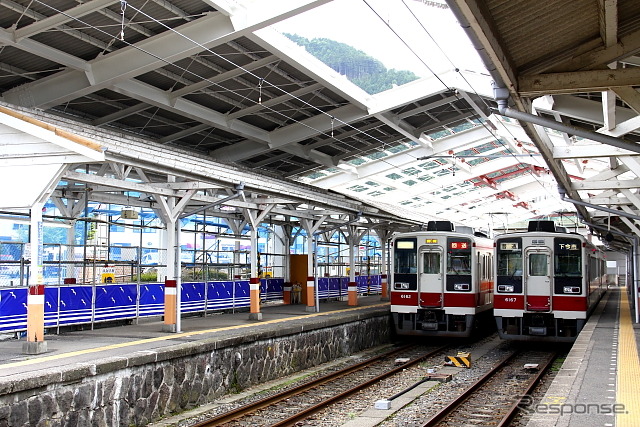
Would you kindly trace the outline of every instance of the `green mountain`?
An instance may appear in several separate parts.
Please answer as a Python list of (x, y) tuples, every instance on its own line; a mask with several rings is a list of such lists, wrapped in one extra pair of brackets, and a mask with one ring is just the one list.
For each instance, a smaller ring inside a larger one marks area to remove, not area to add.
[(419, 78), (412, 71), (387, 69), (380, 61), (349, 45), (325, 38), (308, 39), (295, 34), (283, 34), (299, 45), (304, 47), (308, 52), (339, 73), (344, 75), (352, 82), (371, 95), (390, 89), (395, 85), (401, 85)]

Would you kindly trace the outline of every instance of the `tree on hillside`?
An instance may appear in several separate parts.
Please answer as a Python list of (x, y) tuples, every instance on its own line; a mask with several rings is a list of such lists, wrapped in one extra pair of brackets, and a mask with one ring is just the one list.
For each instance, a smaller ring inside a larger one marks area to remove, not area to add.
[(304, 47), (308, 52), (339, 73), (346, 76), (349, 80), (370, 94), (375, 94), (390, 89), (395, 85), (401, 85), (419, 78), (413, 72), (404, 70), (387, 69), (380, 61), (349, 45), (325, 38), (308, 39), (299, 35), (285, 33), (286, 36), (297, 44)]

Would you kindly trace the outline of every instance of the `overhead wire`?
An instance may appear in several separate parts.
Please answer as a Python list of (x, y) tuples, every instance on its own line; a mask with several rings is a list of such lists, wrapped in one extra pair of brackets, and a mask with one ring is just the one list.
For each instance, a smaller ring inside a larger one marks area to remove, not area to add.
[[(399, 138), (391, 142), (387, 142), (380, 139), (345, 122), (298, 97), (269, 82), (263, 78), (228, 59), (186, 36), (179, 31), (171, 27), (129, 4), (128, 7), (136, 11), (136, 14), (142, 15), (200, 47), (204, 50), (238, 68), (243, 70), (247, 74), (255, 78), (264, 85), (265, 82), (272, 88), (296, 100), (326, 116), (333, 122), (334, 120), (341, 123), (342, 127), (350, 128), (372, 140), (379, 143), (382, 148), (379, 152), (389, 155), (383, 151), (386, 147), (390, 147), (395, 143), (403, 145), (402, 141), (406, 139), (405, 137)], [(208, 82), (213, 86), (221, 88), (221, 89), (238, 95), (235, 91), (185, 68), (145, 50), (134, 44), (130, 43), (125, 40), (120, 41), (139, 50), (144, 53), (153, 57), (169, 65), (182, 69), (184, 72), (197, 78)], [(313, 130), (316, 134), (325, 136), (328, 139), (333, 139), (344, 146), (355, 150), (368, 151), (350, 144), (314, 127), (302, 122), (268, 106), (262, 105), (263, 108), (283, 117), (288, 121), (294, 122)], [(85, 22), (38, 0), (34, 0), (39, 3), (50, 8), (56, 12), (75, 20), (85, 25), (111, 37), (112, 35), (101, 29)], [(378, 158), (377, 160), (389, 165), (392, 169), (402, 169), (398, 166), (382, 158)], [(451, 90), (437, 74), (433, 73), (436, 78), (438, 78), (448, 90)], [(426, 181), (435, 187), (440, 188), (437, 184)], [(418, 157), (413, 156), (409, 153), (404, 153), (418, 160)], [(411, 48), (413, 55), (417, 55)], [(397, 37), (402, 38), (394, 31)], [(483, 120), (478, 120), (481, 124)], [(373, 152), (377, 151), (374, 147)], [(381, 20), (382, 18), (376, 13)]]
[[(128, 3), (129, 8), (164, 27), (168, 30), (182, 37), (206, 51), (219, 58), (227, 62), (234, 67), (242, 70), (249, 75), (256, 78), (263, 85), (266, 83), (271, 87), (317, 111), (331, 119), (332, 117), (346, 127), (352, 129), (365, 136), (381, 144), (382, 147), (391, 146), (392, 143), (386, 142), (355, 127), (327, 113), (319, 108), (271, 83), (265, 79), (239, 65), (199, 43), (151, 16)], [(231, 92), (239, 96), (235, 91), (183, 67), (169, 61), (159, 56), (125, 40), (121, 40), (115, 36), (119, 41), (128, 45), (167, 64), (177, 68), (199, 79), (206, 81), (212, 85), (220, 88), (225, 91)], [(266, 105), (261, 104), (263, 108), (283, 117), (288, 120), (299, 124), (308, 128), (316, 133), (332, 139), (345, 146), (354, 150), (361, 150), (361, 148), (352, 145), (312, 126), (288, 116)], [(63, 11), (59, 10), (52, 6), (46, 4), (39, 0), (33, 0), (39, 3), (50, 8), (56, 12), (75, 20), (82, 24), (113, 38), (113, 35), (78, 18), (70, 15)], [(380, 161), (389, 165), (393, 169), (401, 169), (396, 165), (381, 158), (376, 160)], [(394, 142), (400, 143), (404, 138), (400, 138)]]
[[(441, 51), (444, 56), (454, 68), (454, 69), (484, 104), (490, 109), (489, 105), (486, 101), (477, 91), (473, 86), (459, 70), (455, 63), (451, 59), (447, 53), (418, 18), (413, 11), (407, 4), (405, 0), (401, 0), (403, 4), (415, 20), (432, 41), (437, 48)], [(551, 196), (559, 200), (559, 195), (551, 193), (547, 188), (529, 168), (529, 172), (532, 178)], [(394, 30), (394, 34), (396, 34), (416, 57), (427, 67), (429, 71), (435, 75), (435, 72), (429, 67), (426, 64), (414, 50), (410, 48), (408, 44)], [(493, 133), (480, 118), (474, 110), (472, 113), (489, 133), (493, 135)], [(505, 149), (509, 151), (508, 154), (512, 156), (517, 160), (515, 153), (511, 152), (510, 148), (504, 145), (504, 144), (500, 139), (496, 137), (496, 142), (500, 143)], [(516, 140), (518, 139), (501, 121), (500, 123), (509, 134)], [(439, 79), (439, 80), (449, 89), (451, 88)], [(362, 1), (370, 7), (366, 0)]]
[[(391, 147), (391, 143), (383, 141), (337, 118), (296, 96), (267, 81), (265, 78), (261, 77), (228, 59), (202, 45), (196, 41), (191, 39), (178, 31), (159, 22), (158, 23), (210, 53), (228, 62), (235, 67), (241, 69), (258, 80), (260, 90), (265, 82), (275, 89), (279, 90), (288, 96), (305, 104), (330, 118), (332, 125), (335, 119), (344, 126), (352, 129), (380, 143), (383, 148), (387, 146)], [(305, 126), (313, 130), (317, 133), (334, 140), (355, 150), (369, 151), (363, 150), (333, 136), (333, 130), (330, 135), (325, 132), (312, 127), (295, 119), (289, 117), (269, 107), (262, 105), (265, 108), (277, 114), (282, 115), (290, 120)], [(397, 165), (389, 162), (383, 158), (377, 158), (376, 160), (389, 165), (393, 169), (397, 169), (402, 172), (404, 170)], [(208, 81), (225, 90), (235, 92), (194, 73), (192, 73), (196, 77)], [(444, 82), (437, 74), (433, 73), (436, 78), (450, 91), (455, 92), (444, 83)], [(425, 181), (440, 191), (440, 186), (429, 181)], [(402, 142), (405, 138), (401, 138), (393, 142), (405, 146)], [(404, 154), (410, 157), (413, 157), (417, 162), (420, 158), (409, 153)], [(154, 18), (140, 11), (138, 11), (142, 14), (153, 20)], [(420, 57), (419, 59), (428, 69), (429, 67)], [(391, 28), (390, 28), (398, 38), (403, 39)], [(384, 22), (384, 21), (374, 9), (374, 13)], [(361, 153), (361, 158), (369, 155)], [(261, 104), (261, 95), (258, 99), (258, 103)], [(481, 125), (485, 126), (479, 118), (478, 121)], [(407, 45), (408, 48), (416, 55), (414, 51)], [(376, 148), (372, 148), (373, 152), (377, 152)], [(381, 150), (380, 153), (388, 154)]]

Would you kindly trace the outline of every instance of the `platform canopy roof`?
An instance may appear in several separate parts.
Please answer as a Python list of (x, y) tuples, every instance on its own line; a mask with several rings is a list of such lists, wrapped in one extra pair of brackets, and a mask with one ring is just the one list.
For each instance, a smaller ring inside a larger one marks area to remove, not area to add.
[[(244, 0), (89, 0), (0, 0), (0, 94), (3, 105), (24, 112), (41, 112), (84, 127), (85, 135), (100, 132), (148, 142), (144, 163), (154, 163), (153, 151), (183, 153), (270, 179), (317, 188), (414, 221), (447, 220), (477, 227), (500, 227), (531, 218), (548, 218), (573, 212), (592, 229), (624, 242), (623, 234), (640, 235), (636, 224), (639, 206), (639, 95), (640, 3), (633, 0), (541, 0), (468, 0), (428, 1), (404, 0), (298, 0), (269, 2)], [(417, 79), (382, 91), (359, 88), (338, 65), (332, 69), (292, 40), (290, 33), (309, 39), (332, 39), (352, 46), (379, 60), (371, 66), (414, 73)], [(69, 168), (60, 178), (64, 183), (81, 182), (86, 165)]]

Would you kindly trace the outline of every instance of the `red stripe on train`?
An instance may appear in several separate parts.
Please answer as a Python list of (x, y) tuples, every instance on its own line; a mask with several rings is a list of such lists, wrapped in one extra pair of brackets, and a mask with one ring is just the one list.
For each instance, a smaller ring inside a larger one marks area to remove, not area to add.
[(444, 299), (444, 305), (447, 307), (476, 307), (477, 297), (475, 293), (468, 293), (464, 294), (458, 293), (446, 293)]
[(553, 309), (563, 311), (587, 311), (587, 298), (580, 296), (553, 296)]

